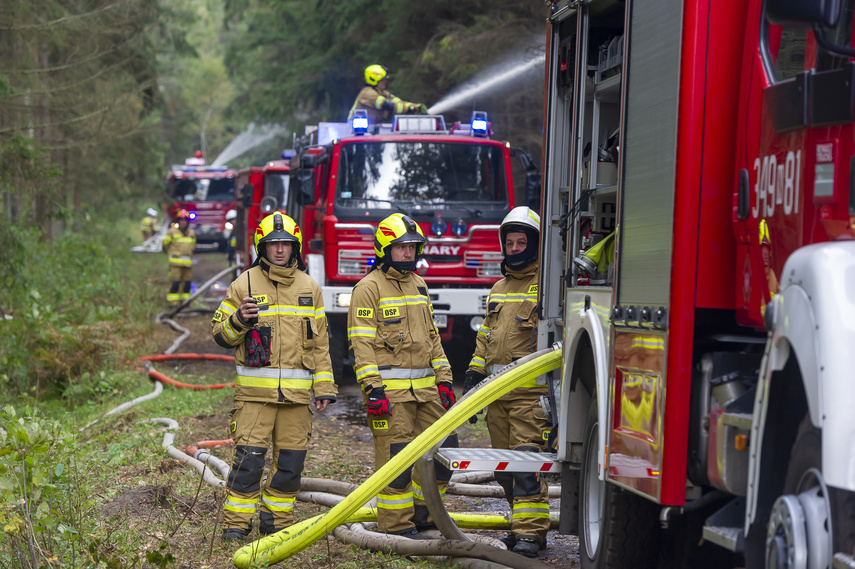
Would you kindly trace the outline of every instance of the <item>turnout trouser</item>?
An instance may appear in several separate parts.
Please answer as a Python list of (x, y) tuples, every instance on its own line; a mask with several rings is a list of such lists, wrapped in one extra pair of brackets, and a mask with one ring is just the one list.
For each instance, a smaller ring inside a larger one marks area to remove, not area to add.
[[(536, 395), (525, 399), (503, 400), (495, 401), (488, 406), (486, 420), (493, 448), (535, 452), (541, 452), (544, 448), (550, 427)], [(539, 479), (537, 473), (502, 473), (496, 472), (496, 479), (505, 491), (506, 498), (512, 509), (512, 532), (517, 537), (535, 537), (544, 545), (549, 527), (549, 513), (548, 490), (546, 482)]]
[(191, 275), (192, 267), (173, 264), (170, 264), (170, 277), (171, 283), (169, 291), (167, 295), (167, 301), (170, 303), (180, 303), (190, 298), (191, 284)]
[[(408, 443), (412, 441), (446, 412), (438, 401), (431, 401), (422, 403), (414, 402), (390, 403), (390, 415), (368, 415), (368, 424), (374, 438), (375, 452), (375, 471), (379, 469), (405, 448)], [(410, 466), (377, 495), (377, 508), (378, 530), (387, 533), (398, 533), (413, 527), (424, 528), (433, 524), (429, 517), (422, 492), (417, 469)], [(451, 471), (436, 463), (436, 477), (440, 493), (444, 497)], [(451, 434), (442, 446), (449, 447), (457, 447), (457, 434)]]
[[(301, 484), (301, 477), (311, 432), (311, 412), (307, 404), (269, 403), (238, 401), (231, 419), (230, 429), (236, 448), (227, 483), (227, 496), (224, 504), (223, 527), (249, 531), (255, 511), (259, 510), (261, 534), (273, 533), (293, 524), (294, 503)], [(272, 465), (264, 488), (260, 486), (269, 442), (272, 438), (273, 448)]]

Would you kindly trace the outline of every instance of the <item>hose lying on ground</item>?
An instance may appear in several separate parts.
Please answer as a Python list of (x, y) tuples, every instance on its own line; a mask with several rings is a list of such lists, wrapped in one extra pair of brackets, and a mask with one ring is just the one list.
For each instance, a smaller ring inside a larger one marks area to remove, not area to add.
[(434, 540), (412, 540), (384, 534), (364, 532), (358, 532), (339, 526), (333, 530), (333, 535), (341, 541), (374, 551), (410, 556), (414, 555), (423, 556), (436, 556), (473, 557), (485, 560), (515, 569), (544, 569), (544, 565), (538, 562), (492, 546), (468, 541)]
[(202, 475), (204, 480), (210, 485), (218, 487), (225, 487), (225, 482), (216, 478), (211, 469), (207, 467), (204, 463), (184, 453), (173, 446), (175, 432), (180, 426), (175, 420), (167, 418), (153, 418), (144, 422), (152, 422), (166, 425), (170, 431), (164, 434), (162, 445), (167, 451), (168, 455), (174, 459), (182, 461), (192, 466)]
[(496, 374), (488, 377), (461, 399), (438, 420), (429, 427), (392, 459), (366, 480), (360, 487), (325, 514), (300, 523), (240, 548), (233, 557), (234, 564), (242, 569), (254, 564), (269, 565), (280, 561), (304, 549), (330, 532), (333, 528), (350, 521), (350, 517), (366, 502), (406, 469), (420, 456), (430, 449), (479, 410), (498, 398), (529, 380), (558, 368), (561, 361), (560, 342), (549, 349), (540, 351), (525, 357), (507, 366)]

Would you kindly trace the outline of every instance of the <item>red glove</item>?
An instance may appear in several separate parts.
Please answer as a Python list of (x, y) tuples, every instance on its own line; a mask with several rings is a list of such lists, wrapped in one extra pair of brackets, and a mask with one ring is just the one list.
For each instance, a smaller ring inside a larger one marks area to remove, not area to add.
[(437, 386), (442, 406), (447, 410), (456, 403), (456, 399), (451, 382), (439, 382)]
[(271, 356), (270, 347), (270, 336), (269, 332), (265, 333), (265, 331), (254, 328), (248, 332), (245, 338), (246, 350), (245, 365), (249, 367), (262, 367), (268, 364)]
[(371, 388), (367, 391), (368, 399), (365, 406), (369, 415), (392, 415), (389, 408), (389, 400), (385, 393), (385, 386)]

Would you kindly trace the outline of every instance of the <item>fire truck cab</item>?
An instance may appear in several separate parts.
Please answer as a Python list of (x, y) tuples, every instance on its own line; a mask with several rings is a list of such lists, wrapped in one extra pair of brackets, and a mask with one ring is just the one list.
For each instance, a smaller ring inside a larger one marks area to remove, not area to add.
[(347, 355), (346, 320), (352, 287), (370, 270), (375, 260), (374, 235), (378, 222), (397, 211), (415, 218), (428, 240), (417, 269), (429, 285), (436, 321), (445, 342), (453, 337), (464, 346), (474, 346), (474, 336), (482, 320), (489, 289), (501, 277), (500, 264), (502, 257), (497, 231), (503, 218), (514, 205), (510, 144), (490, 139), (491, 127), (485, 113), (476, 113), (472, 123), (446, 126), (443, 116), (398, 115), (391, 124), (370, 125), (359, 111), (351, 123), (322, 123), (317, 127), (317, 144), (306, 143), (292, 163), (292, 181), (287, 210), (300, 224), (304, 237), (304, 257), (310, 273), (321, 286), (331, 331), (331, 353), (336, 377), (341, 377)]
[(253, 238), (257, 227), (262, 219), (274, 211), (286, 211), (286, 205), (289, 197), (291, 162), (294, 152), (287, 149), (282, 152), (280, 159), (270, 160), (262, 166), (256, 166), (240, 169), (237, 174), (237, 216), (235, 225), (236, 247), (235, 263), (239, 270), (245, 270), (254, 262), (256, 255)]
[(167, 176), (165, 211), (173, 221), (178, 211), (183, 208), (188, 211), (195, 231), (198, 245), (215, 247), (222, 252), (226, 250), (231, 231), (228, 227), (227, 213), (235, 208), (235, 186), (236, 172), (225, 166), (207, 166), (201, 152), (197, 152), (196, 156), (185, 159), (185, 165), (173, 165)]

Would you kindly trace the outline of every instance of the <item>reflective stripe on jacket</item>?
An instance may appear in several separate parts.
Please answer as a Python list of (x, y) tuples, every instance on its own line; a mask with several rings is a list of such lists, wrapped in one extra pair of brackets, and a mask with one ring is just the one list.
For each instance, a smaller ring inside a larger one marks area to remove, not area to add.
[(172, 227), (168, 231), (163, 240), (162, 245), (163, 251), (169, 255), (169, 259), (170, 265), (183, 266), (192, 266), (192, 257), (196, 243), (196, 238), (194, 230), (188, 227), (183, 233), (179, 228)]
[(390, 402), (438, 400), (436, 382), (451, 382), (452, 376), (433, 318), (433, 309), (429, 299), (427, 286), (421, 277), (412, 273), (402, 274), (394, 269), (379, 268), (370, 272), (354, 287), (348, 317), (348, 341), (354, 355), (354, 369), (357, 380), (363, 387), (384, 385)]
[[(270, 402), (310, 403), (310, 389), (316, 397), (333, 396), (338, 392), (333, 377), (329, 351), (328, 327), (320, 288), (314, 280), (295, 266), (286, 268), (271, 265), (263, 261), (241, 274), (230, 286), (212, 321), (213, 336), (218, 345), (235, 348), (236, 372), (235, 400)], [(245, 366), (246, 350), (243, 337), (253, 327), (241, 320), (238, 310), (243, 298), (249, 295), (249, 288), (259, 307), (258, 326), (271, 328), (271, 357), (269, 365), (260, 368)]]
[(403, 100), (387, 91), (378, 90), (375, 86), (365, 86), (359, 93), (348, 115), (348, 120), (352, 120), (354, 110), (359, 109), (364, 109), (372, 125), (379, 123), (389, 123), (395, 114), (404, 114), (409, 106), (413, 104)]
[[(468, 369), (476, 371), (486, 376), (497, 371), (502, 367), (535, 351), (537, 346), (537, 295), (539, 263), (533, 263), (519, 272), (506, 268), (506, 276), (492, 287), (487, 303), (485, 318), (476, 336), (476, 348)], [(544, 378), (538, 377), (500, 398), (500, 400), (513, 399), (546, 393), (547, 389)]]

